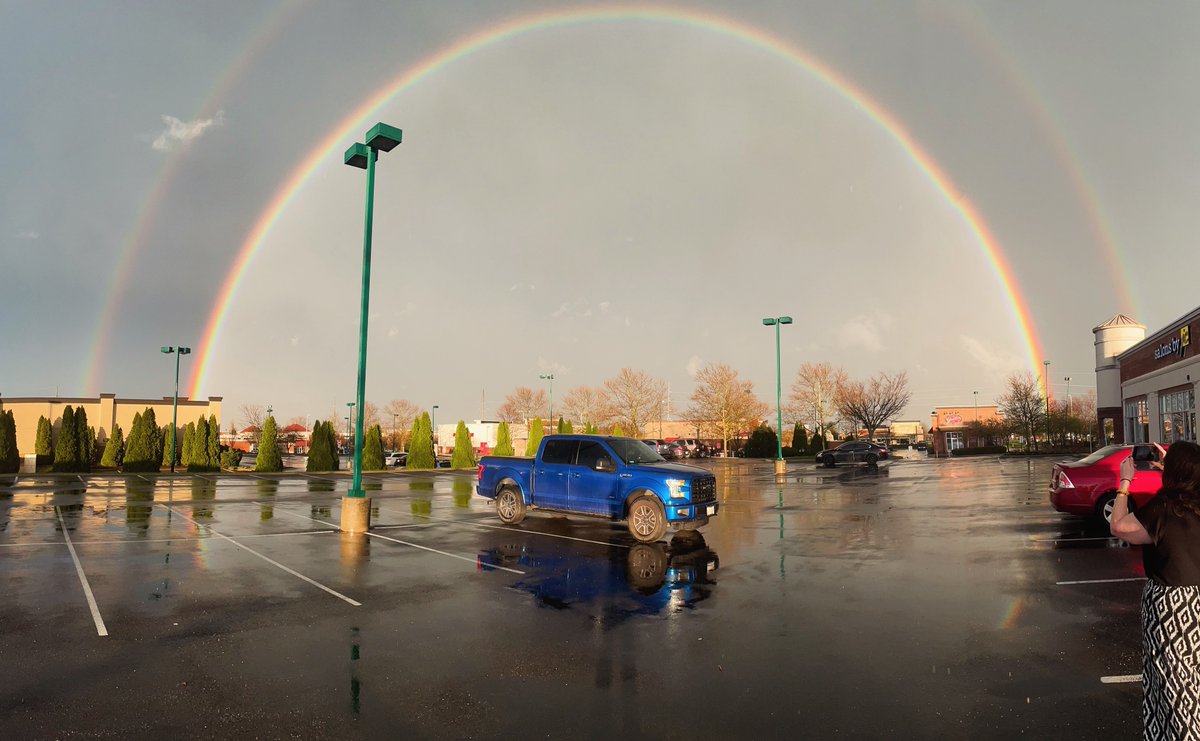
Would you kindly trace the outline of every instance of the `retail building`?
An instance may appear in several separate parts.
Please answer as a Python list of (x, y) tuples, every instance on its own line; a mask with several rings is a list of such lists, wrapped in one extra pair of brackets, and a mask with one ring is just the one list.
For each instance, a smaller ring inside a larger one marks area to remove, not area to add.
[(1148, 335), (1145, 326), (1120, 313), (1093, 330), (1096, 352), (1097, 396), (1097, 418), (1105, 443), (1155, 442), (1166, 445), (1179, 440), (1197, 441), (1195, 401), (1200, 380), (1200, 359), (1190, 338), (1200, 326), (1200, 307), (1163, 328)]

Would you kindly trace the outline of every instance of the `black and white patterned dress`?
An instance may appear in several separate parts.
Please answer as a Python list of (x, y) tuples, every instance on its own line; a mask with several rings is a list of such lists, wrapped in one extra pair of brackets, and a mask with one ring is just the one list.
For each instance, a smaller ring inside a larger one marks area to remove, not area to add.
[(1147, 581), (1141, 600), (1143, 644), (1143, 717), (1145, 738), (1156, 740), (1200, 740), (1200, 586), (1164, 586), (1151, 579)]
[(1141, 603), (1143, 648), (1143, 717), (1145, 738), (1155, 740), (1200, 740), (1200, 514), (1181, 505), (1177, 492), (1163, 490), (1134, 514), (1153, 539), (1154, 543), (1143, 547), (1143, 562), (1147, 577)]

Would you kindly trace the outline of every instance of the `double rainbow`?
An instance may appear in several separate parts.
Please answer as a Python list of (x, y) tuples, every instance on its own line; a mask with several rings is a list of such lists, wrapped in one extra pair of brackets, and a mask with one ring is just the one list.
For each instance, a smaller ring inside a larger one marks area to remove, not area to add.
[(242, 280), (264, 240), (315, 171), (324, 164), (339, 164), (341, 151), (361, 133), (361, 129), (380, 108), (399, 95), (441, 69), (486, 48), (520, 36), (574, 25), (622, 22), (644, 22), (672, 24), (707, 31), (751, 45), (804, 70), (845, 98), (888, 133), (945, 197), (970, 228), (1004, 292), (1026, 350), (1030, 371), (1040, 371), (1043, 354), (1025, 299), (1019, 291), (1010, 266), (997, 241), (973, 205), (958, 190), (947, 175), (890, 112), (824, 63), (788, 42), (765, 31), (722, 16), (680, 8), (614, 7), (579, 7), (524, 16), (483, 29), (456, 42), (407, 69), (345, 117), (306, 155), (268, 202), (243, 243), (226, 278), (206, 324), (190, 384), (190, 397), (200, 397), (228, 311)]

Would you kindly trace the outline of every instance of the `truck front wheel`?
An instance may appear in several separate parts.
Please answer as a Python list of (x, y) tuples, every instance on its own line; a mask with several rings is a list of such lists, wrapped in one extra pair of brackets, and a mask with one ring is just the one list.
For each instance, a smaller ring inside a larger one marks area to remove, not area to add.
[(512, 487), (506, 486), (500, 490), (496, 498), (497, 515), (504, 524), (519, 524), (526, 516), (526, 507), (522, 495), (518, 490)]
[(629, 507), (627, 524), (630, 534), (638, 541), (642, 543), (651, 543), (660, 540), (666, 532), (667, 526), (665, 511), (662, 504), (654, 496), (644, 496), (635, 500)]

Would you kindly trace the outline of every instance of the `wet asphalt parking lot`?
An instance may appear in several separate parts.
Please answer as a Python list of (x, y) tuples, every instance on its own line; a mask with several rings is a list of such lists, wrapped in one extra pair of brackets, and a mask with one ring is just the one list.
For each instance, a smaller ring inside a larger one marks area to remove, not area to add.
[(1140, 734), (1139, 552), (1050, 509), (1046, 494), (1052, 460), (898, 460), (877, 469), (794, 465), (781, 485), (767, 461), (705, 461), (717, 473), (721, 513), (702, 531), (706, 541), (637, 546), (620, 523), (534, 513), (518, 527), (501, 527), (489, 501), (474, 495), (475, 472), (367, 475), (376, 526), (368, 537), (335, 532), (347, 475), (47, 476), (0, 479), (0, 738), (90, 737), (727, 738), (1053, 738), (1132, 738)]

